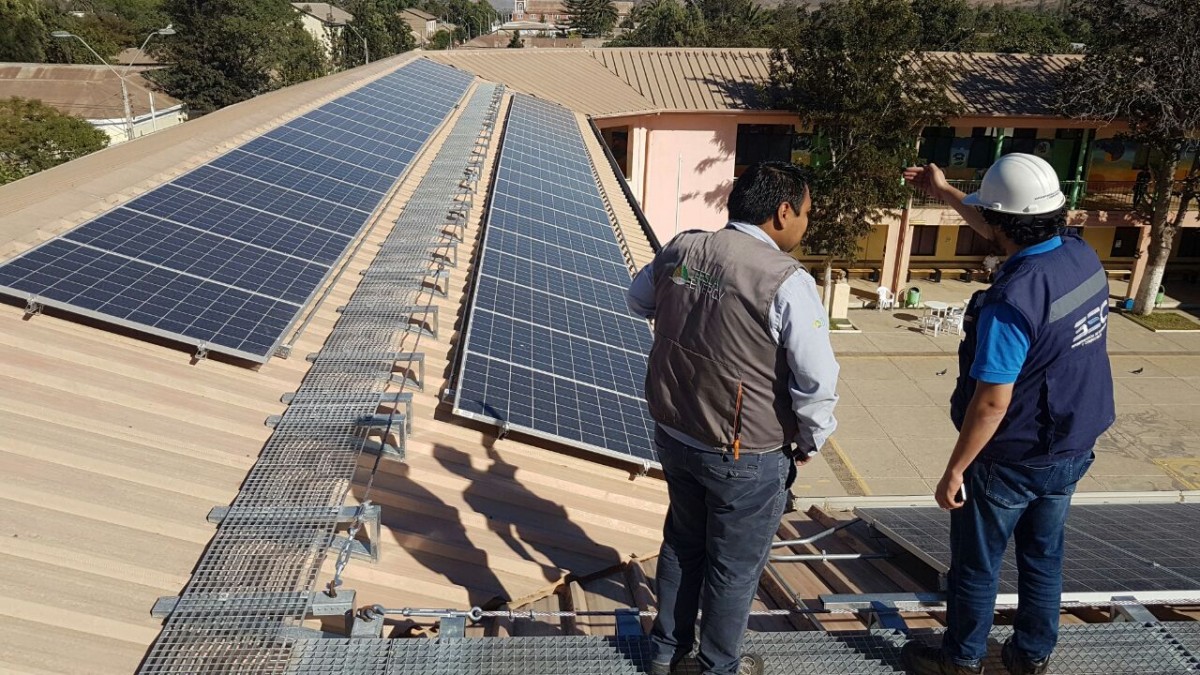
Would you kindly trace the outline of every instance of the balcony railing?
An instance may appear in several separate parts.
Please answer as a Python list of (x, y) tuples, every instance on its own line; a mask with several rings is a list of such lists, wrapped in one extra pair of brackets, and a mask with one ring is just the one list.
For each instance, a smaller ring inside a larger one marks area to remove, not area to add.
[[(1061, 188), (1068, 200), (1070, 209), (1132, 211), (1135, 206), (1148, 203), (1150, 192), (1148, 186), (1144, 191), (1133, 181), (1061, 181)], [(913, 206), (919, 208), (946, 208), (945, 203), (921, 194), (914, 194)], [(979, 189), (980, 180), (949, 180), (951, 185), (968, 194)], [(1171, 210), (1178, 209), (1182, 182), (1176, 184), (1171, 200)], [(1200, 202), (1193, 200), (1189, 210), (1200, 210)]]

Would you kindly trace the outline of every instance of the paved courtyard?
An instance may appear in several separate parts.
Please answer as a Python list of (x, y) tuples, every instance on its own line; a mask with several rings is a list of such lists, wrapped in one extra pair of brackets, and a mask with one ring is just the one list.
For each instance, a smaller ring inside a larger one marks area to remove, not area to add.
[[(842, 366), (840, 387), (839, 429), (823, 453), (802, 471), (793, 492), (799, 496), (880, 495), (930, 495), (940, 477), (957, 435), (948, 417), (948, 401), (957, 372), (956, 353), (959, 337), (951, 335), (927, 336), (913, 330), (918, 311), (852, 310), (851, 319), (863, 333), (834, 335), (834, 346)], [(1088, 491), (1200, 490), (1200, 333), (1153, 333), (1114, 313), (1110, 319), (1110, 351), (1116, 383), (1118, 422), (1098, 443), (1096, 463), (1079, 488)]]

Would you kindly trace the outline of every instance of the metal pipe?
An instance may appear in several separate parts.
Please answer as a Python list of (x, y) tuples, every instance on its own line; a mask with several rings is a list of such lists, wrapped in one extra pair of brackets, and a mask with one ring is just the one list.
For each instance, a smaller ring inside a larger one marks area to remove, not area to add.
[(891, 555), (878, 553), (821, 553), (817, 554), (772, 555), (768, 558), (772, 562), (819, 562), (824, 561), (845, 560), (887, 559), (892, 557)]
[(782, 541), (772, 543), (771, 548), (776, 548), (810, 544), (825, 538), (830, 535), (836, 532), (861, 522), (861, 518), (854, 519), (837, 525), (817, 533), (808, 537)]

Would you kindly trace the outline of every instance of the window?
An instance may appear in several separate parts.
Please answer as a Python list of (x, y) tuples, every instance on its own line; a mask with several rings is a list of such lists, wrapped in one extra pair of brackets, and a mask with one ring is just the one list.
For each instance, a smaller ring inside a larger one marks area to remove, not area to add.
[(919, 156), (923, 163), (934, 163), (942, 167), (947, 167), (951, 165), (951, 154), (954, 137), (954, 129), (949, 127), (928, 127), (923, 130)]
[(1138, 249), (1138, 243), (1141, 231), (1140, 227), (1118, 227), (1116, 230), (1112, 247), (1110, 257), (1134, 257)]
[(755, 163), (765, 161), (791, 162), (793, 137), (796, 129), (791, 125), (749, 124), (738, 124), (735, 154), (735, 165), (742, 168)]
[(1187, 228), (1180, 231), (1180, 240), (1177, 257), (1182, 258), (1200, 258), (1200, 228)]
[(994, 251), (994, 244), (989, 240), (979, 235), (972, 227), (965, 225), (959, 227), (958, 237), (956, 245), (955, 256), (985, 256)]
[(935, 226), (914, 226), (910, 252), (914, 256), (932, 256), (936, 254), (936, 247), (939, 227)]
[(972, 138), (967, 163), (968, 168), (983, 169), (989, 168), (995, 161), (995, 138), (992, 137), (990, 129), (985, 127), (975, 127), (972, 131)]
[(1015, 128), (1011, 136), (1004, 140), (1002, 154), (1016, 153), (1035, 154), (1035, 150), (1037, 146), (1037, 129), (1031, 128)]

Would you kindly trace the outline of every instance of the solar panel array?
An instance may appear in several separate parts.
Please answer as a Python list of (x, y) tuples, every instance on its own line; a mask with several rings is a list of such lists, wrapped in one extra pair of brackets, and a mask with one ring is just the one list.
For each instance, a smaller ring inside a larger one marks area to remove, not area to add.
[(472, 75), (421, 59), (338, 98), (247, 143), (0, 266), (0, 293), (255, 361), (266, 361), (402, 173), (465, 93)]
[(473, 300), (457, 386), (456, 413), (608, 455), (653, 464), (652, 424), (643, 399), (646, 359), (652, 339), (647, 323), (629, 315), (624, 296), (631, 277), (593, 173), (591, 161), (574, 115), (562, 107), (525, 96), (515, 96), (509, 113), (476, 273)]
[[(1120, 593), (1189, 591), (1200, 594), (1200, 560), (1196, 559), (1195, 533), (1200, 527), (1200, 504), (1142, 504), (1138, 505), (1075, 505), (1071, 507), (1066, 533), (1064, 568), (1064, 593)], [(948, 571), (950, 561), (950, 516), (938, 508), (859, 508), (856, 513), (883, 533), (942, 572)], [(1017, 571), (1011, 540), (1002, 565), (1000, 593), (1017, 593)]]

